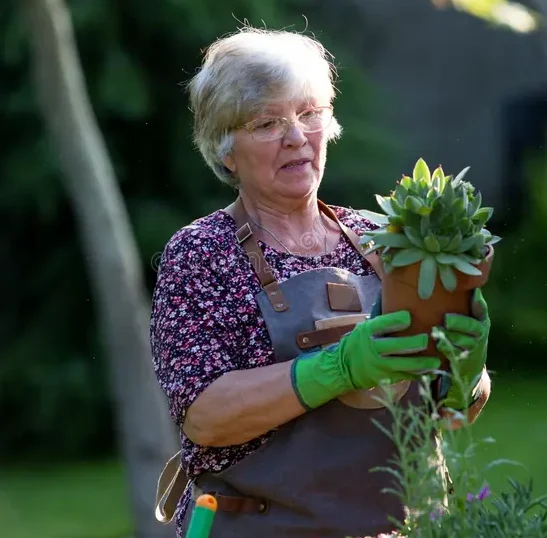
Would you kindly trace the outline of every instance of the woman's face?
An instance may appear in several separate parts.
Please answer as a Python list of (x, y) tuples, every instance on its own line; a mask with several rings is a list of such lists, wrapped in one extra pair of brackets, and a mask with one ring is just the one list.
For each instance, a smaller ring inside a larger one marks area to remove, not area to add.
[(244, 128), (237, 130), (234, 134), (235, 139), (232, 153), (223, 162), (238, 178), (241, 188), (249, 194), (261, 199), (282, 200), (292, 200), (303, 199), (315, 193), (319, 187), (323, 174), (326, 160), (327, 134), (323, 131), (308, 133), (304, 132), (296, 121), (296, 115), (312, 107), (329, 106), (329, 101), (310, 100), (299, 102), (288, 102), (273, 105), (256, 117), (271, 116), (284, 117), (293, 121), (283, 138), (267, 141), (256, 140), (252, 133)]

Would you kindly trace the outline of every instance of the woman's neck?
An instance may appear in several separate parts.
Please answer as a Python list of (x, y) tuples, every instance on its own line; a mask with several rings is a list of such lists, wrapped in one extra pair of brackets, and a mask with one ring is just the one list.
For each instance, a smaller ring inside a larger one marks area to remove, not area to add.
[(332, 221), (323, 215), (318, 206), (316, 194), (304, 200), (299, 200), (295, 202), (275, 202), (268, 200), (259, 200), (252, 198), (240, 190), (240, 197), (260, 239), (277, 249), (287, 250), (295, 254), (312, 256), (329, 251), (333, 232)]

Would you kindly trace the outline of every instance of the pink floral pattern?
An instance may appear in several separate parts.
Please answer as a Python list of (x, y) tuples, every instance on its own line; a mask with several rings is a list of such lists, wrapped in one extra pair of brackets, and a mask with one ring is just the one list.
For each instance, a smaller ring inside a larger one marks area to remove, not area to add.
[[(260, 284), (243, 249), (235, 242), (236, 225), (232, 218), (220, 209), (182, 228), (169, 240), (163, 252), (153, 296), (150, 332), (154, 368), (160, 384), (168, 399), (170, 414), (178, 426), (183, 424), (186, 411), (206, 387), (222, 375), (236, 369), (248, 369), (275, 363), (271, 342), (255, 298), (261, 290)], [(372, 274), (372, 270), (342, 233), (338, 246), (333, 251), (323, 256), (305, 257), (281, 252), (259, 241), (265, 256), (279, 282), (311, 269), (333, 266), (346, 269), (358, 275)], [(238, 462), (264, 443), (274, 431), (239, 446), (213, 448), (196, 445), (186, 437), (181, 429), (182, 464), (189, 478), (193, 479), (205, 471), (219, 472)], [(341, 221), (359, 234), (376, 227), (352, 210), (336, 206), (331, 206)], [(181, 523), (189, 499), (187, 494), (179, 504), (177, 519)]]

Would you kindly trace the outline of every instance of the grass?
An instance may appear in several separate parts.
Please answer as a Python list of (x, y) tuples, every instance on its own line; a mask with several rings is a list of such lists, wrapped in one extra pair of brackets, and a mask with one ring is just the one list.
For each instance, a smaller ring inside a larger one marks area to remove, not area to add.
[(1, 535), (7, 538), (127, 538), (132, 534), (122, 466), (114, 461), (101, 463), (86, 463), (50, 468), (31, 468), (1, 469), (0, 474), (0, 519)]
[[(0, 510), (1, 534), (7, 538), (124, 538), (131, 535), (131, 525), (122, 467), (116, 461), (49, 468), (15, 468), (0, 471)], [(497, 443), (483, 446), (477, 456), (477, 463), (481, 465), (498, 458), (514, 459), (524, 464), (527, 469), (510, 466), (497, 467), (485, 476), (494, 491), (508, 490), (507, 475), (523, 481), (533, 477), (536, 495), (547, 493), (547, 423), (544, 394), (545, 378), (524, 379), (505, 376), (494, 382), (494, 391), (491, 401), (473, 428), (475, 438), (493, 437)]]
[(525, 466), (504, 465), (497, 467), (484, 474), (494, 493), (510, 489), (507, 476), (526, 482), (532, 478), (535, 495), (547, 494), (547, 429), (547, 415), (545, 411), (545, 379), (539, 376), (534, 378), (511, 377), (506, 374), (498, 378), (493, 376), (493, 390), (491, 399), (473, 427), (473, 436), (476, 441), (491, 436), (496, 442), (492, 444), (484, 444), (479, 448), (475, 462), (481, 467), (493, 460), (500, 459), (514, 460)]

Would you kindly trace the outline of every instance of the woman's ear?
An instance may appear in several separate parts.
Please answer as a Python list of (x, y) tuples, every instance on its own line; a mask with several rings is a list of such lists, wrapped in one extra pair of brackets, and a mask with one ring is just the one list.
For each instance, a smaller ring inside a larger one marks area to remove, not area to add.
[(233, 174), (236, 172), (236, 164), (231, 154), (228, 155), (223, 158), (223, 163), (228, 170)]

